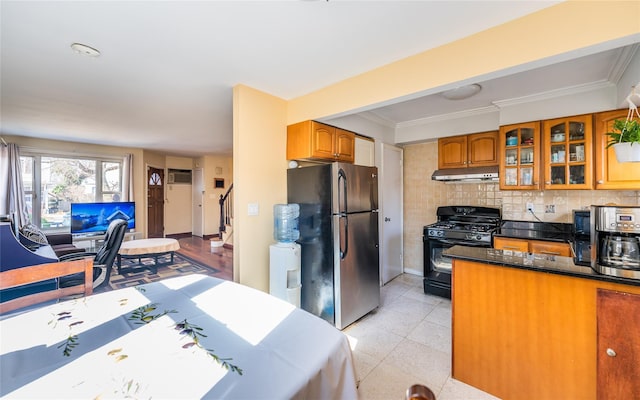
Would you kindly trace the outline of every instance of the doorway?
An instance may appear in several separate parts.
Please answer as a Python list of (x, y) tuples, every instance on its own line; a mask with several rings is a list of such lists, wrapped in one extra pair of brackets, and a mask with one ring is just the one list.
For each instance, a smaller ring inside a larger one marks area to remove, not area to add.
[(160, 238), (164, 237), (164, 169), (148, 167), (147, 188), (147, 217), (148, 221), (147, 228), (147, 238)]
[(403, 175), (403, 149), (382, 142), (381, 147), (382, 158), (381, 171), (381, 191), (382, 195), (381, 202), (382, 219), (380, 236), (381, 282), (384, 285), (403, 272), (403, 212), (402, 208), (403, 200), (403, 187), (402, 183)]

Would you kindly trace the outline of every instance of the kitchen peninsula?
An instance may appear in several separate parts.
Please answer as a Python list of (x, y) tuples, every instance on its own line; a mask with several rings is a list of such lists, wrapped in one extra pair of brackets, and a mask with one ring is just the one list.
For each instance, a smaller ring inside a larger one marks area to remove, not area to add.
[(503, 250), (455, 246), (444, 252), (453, 259), (452, 330), (452, 374), (454, 378), (504, 399), (577, 399), (640, 398), (640, 386), (636, 378), (640, 375), (640, 337), (636, 334), (640, 329), (640, 281), (602, 275), (585, 266), (574, 265), (572, 258)]

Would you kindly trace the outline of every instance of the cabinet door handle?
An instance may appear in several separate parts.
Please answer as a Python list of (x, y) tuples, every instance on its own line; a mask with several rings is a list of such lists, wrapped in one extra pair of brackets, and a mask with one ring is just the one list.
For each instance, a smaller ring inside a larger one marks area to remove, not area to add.
[(615, 357), (617, 355), (615, 351), (613, 349), (609, 348), (606, 349), (606, 354), (611, 357)]
[(560, 255), (560, 253), (559, 252), (545, 251), (541, 251), (541, 254), (550, 255)]
[(518, 250), (519, 252), (520, 248), (519, 247), (513, 246), (503, 246), (503, 249), (510, 250)]
[(597, 182), (598, 184), (602, 184), (605, 182), (602, 180), (598, 180)]
[(547, 181), (544, 183), (548, 185), (552, 183), (550, 181)]

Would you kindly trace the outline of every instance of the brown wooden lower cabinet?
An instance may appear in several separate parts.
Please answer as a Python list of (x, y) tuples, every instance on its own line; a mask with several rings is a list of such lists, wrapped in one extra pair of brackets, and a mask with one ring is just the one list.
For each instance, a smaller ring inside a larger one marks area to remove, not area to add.
[(520, 239), (501, 237), (495, 237), (493, 245), (494, 249), (528, 252), (538, 254), (561, 256), (568, 257), (572, 256), (570, 245), (566, 243), (545, 241)]
[(597, 400), (640, 399), (640, 295), (601, 289), (598, 289), (597, 300)]
[[(453, 263), (452, 318), (452, 341), (453, 345), (452, 374), (454, 378), (506, 400), (513, 399), (576, 399), (595, 400), (597, 392), (597, 290), (603, 289), (640, 294), (640, 286), (623, 285), (593, 280), (454, 259)], [(624, 326), (619, 328), (620, 337), (638, 336), (638, 327)], [(638, 378), (637, 369), (632, 375), (633, 380)], [(632, 396), (616, 398), (640, 398)]]

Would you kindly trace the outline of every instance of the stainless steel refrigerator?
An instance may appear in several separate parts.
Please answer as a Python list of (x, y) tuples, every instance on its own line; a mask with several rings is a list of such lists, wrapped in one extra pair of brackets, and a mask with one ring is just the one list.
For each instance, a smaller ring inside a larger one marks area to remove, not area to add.
[(301, 308), (328, 321), (341, 330), (380, 305), (378, 217), (378, 184), (376, 168), (337, 163), (297, 168), (288, 170), (288, 202), (300, 204), (299, 228), (300, 236), (298, 242), (301, 246)]

